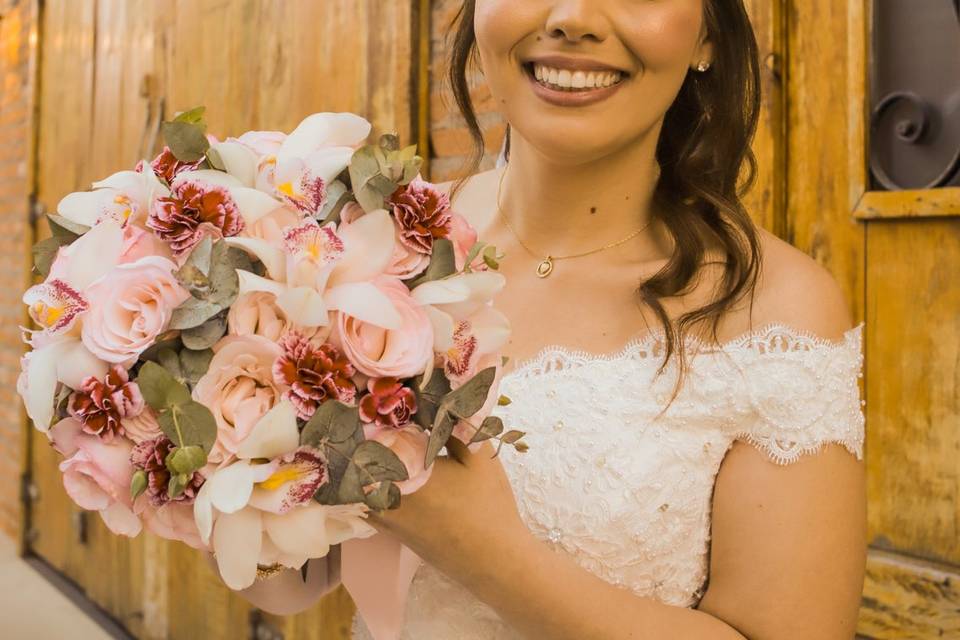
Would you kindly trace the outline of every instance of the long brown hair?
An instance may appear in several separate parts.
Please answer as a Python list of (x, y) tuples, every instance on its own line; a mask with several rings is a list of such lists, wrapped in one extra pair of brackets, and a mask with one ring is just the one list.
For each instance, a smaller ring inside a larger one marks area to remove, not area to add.
[[(722, 315), (747, 294), (753, 295), (762, 260), (758, 231), (740, 200), (756, 181), (757, 161), (750, 147), (760, 115), (760, 69), (757, 40), (742, 0), (704, 0), (705, 22), (713, 44), (714, 58), (709, 72), (688, 74), (674, 103), (666, 113), (656, 153), (661, 172), (653, 197), (653, 214), (659, 217), (676, 244), (669, 262), (653, 276), (640, 283), (636, 292), (641, 302), (652, 307), (664, 329), (665, 355), (660, 374), (674, 353), (679, 357), (679, 375), (673, 397), (681, 386), (685, 368), (684, 349), (679, 348), (694, 325), (710, 322), (714, 342)], [(467, 176), (477, 171), (484, 153), (483, 134), (473, 107), (466, 71), (476, 55), (474, 20), (475, 0), (465, 0), (455, 18), (447, 80), (475, 145), (465, 167), (466, 174), (455, 183), (452, 194), (459, 190)], [(724, 254), (726, 267), (713, 302), (679, 316), (675, 327), (660, 300), (686, 291), (704, 263), (707, 236), (716, 238)], [(740, 183), (744, 162), (747, 172)], [(509, 155), (509, 126), (506, 143)]]

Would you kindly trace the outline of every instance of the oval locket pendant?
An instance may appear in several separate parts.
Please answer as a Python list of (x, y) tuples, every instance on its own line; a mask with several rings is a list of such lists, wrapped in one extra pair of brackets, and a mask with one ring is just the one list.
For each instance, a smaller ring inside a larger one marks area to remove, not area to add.
[(539, 278), (543, 278), (547, 277), (552, 272), (553, 268), (553, 262), (550, 256), (547, 256), (538, 266), (536, 272)]

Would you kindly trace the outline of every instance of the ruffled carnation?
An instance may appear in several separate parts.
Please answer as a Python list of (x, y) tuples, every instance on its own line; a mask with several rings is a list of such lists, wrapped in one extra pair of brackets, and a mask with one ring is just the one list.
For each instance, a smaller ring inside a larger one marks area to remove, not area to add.
[[(167, 184), (171, 184), (176, 176), (183, 171), (189, 171), (197, 169), (203, 161), (203, 157), (193, 162), (181, 162), (166, 145), (163, 151), (154, 158), (150, 163), (152, 168), (157, 176), (165, 180)], [(138, 166), (137, 170), (141, 171), (142, 167)]]
[(169, 244), (174, 254), (179, 256), (188, 252), (202, 240), (205, 229), (212, 232), (214, 236), (228, 237), (238, 235), (244, 228), (244, 221), (234, 200), (226, 188), (193, 180), (184, 180), (174, 188), (172, 197), (156, 198), (146, 225)]
[(391, 376), (382, 378), (370, 378), (367, 383), (368, 393), (361, 398), (359, 404), (360, 417), (364, 422), (387, 428), (400, 428), (408, 424), (412, 416), (417, 410), (417, 404), (415, 395), (412, 389), (403, 385)]
[(122, 422), (124, 418), (136, 416), (143, 411), (145, 403), (137, 383), (129, 380), (129, 374), (123, 366), (113, 365), (102, 381), (93, 376), (85, 378), (80, 388), (71, 395), (68, 405), (69, 414), (81, 421), (85, 433), (99, 436), (107, 442), (111, 442), (115, 435), (123, 436), (125, 432)]
[(297, 331), (290, 331), (279, 343), (285, 354), (274, 363), (273, 373), (276, 383), (291, 387), (284, 395), (297, 409), (298, 417), (309, 420), (321, 403), (328, 399), (335, 399), (349, 404), (355, 402), (357, 391), (351, 378), (355, 373), (355, 369), (348, 359), (334, 346), (328, 343), (317, 346)]
[(144, 471), (147, 477), (147, 485), (146, 492), (152, 505), (159, 506), (171, 502), (192, 503), (205, 479), (201, 473), (196, 471), (184, 491), (174, 498), (170, 498), (168, 491), (168, 486), (171, 474), (165, 463), (167, 457), (171, 450), (175, 448), (173, 443), (165, 434), (156, 438), (142, 442), (133, 447), (130, 456), (130, 462), (136, 468)]
[(390, 197), (388, 203), (400, 227), (400, 240), (409, 248), (422, 254), (431, 254), (434, 238), (447, 238), (451, 231), (450, 199), (448, 195), (441, 192), (429, 183), (416, 179), (409, 184), (396, 190)]

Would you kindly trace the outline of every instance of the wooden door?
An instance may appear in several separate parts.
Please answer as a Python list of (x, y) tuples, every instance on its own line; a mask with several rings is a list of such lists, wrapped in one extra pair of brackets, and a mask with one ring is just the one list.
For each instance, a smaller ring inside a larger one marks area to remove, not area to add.
[[(44, 210), (54, 211), (60, 198), (118, 170), (131, 168), (141, 156), (151, 158), (159, 149), (155, 133), (160, 120), (197, 105), (206, 105), (210, 132), (221, 138), (251, 129), (290, 130), (306, 115), (320, 111), (354, 111), (374, 122), (374, 134), (395, 131), (405, 140), (416, 140), (420, 119), (411, 78), (418, 67), (419, 2), (368, 0), (170, 0), (48, 0), (42, 4), (38, 138), (37, 199)], [(281, 620), (261, 617), (223, 585), (201, 556), (183, 544), (171, 544), (145, 533), (133, 540), (112, 536), (96, 515), (78, 510), (64, 494), (57, 465), (60, 460), (41, 433), (32, 432), (29, 461), (33, 490), (27, 536), (30, 549), (77, 584), (89, 598), (138, 638), (245, 638), (259, 629), (260, 637), (348, 638), (354, 607), (342, 586), (307, 613)]]

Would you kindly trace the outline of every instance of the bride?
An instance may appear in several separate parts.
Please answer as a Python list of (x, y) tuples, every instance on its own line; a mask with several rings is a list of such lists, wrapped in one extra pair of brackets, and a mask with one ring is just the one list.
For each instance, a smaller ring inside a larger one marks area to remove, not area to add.
[[(508, 427), (525, 431), (529, 453), (505, 447), (495, 459), (488, 441), (476, 454), (456, 445), (438, 460), (429, 483), (394, 510), (368, 517), (375, 529), (404, 543), (424, 560), (411, 585), (402, 636), (411, 640), (552, 639), (848, 639), (855, 633), (865, 562), (864, 424), (857, 379), (861, 371), (862, 325), (854, 326), (837, 282), (811, 258), (753, 224), (737, 196), (742, 165), (755, 169), (749, 144), (757, 123), (759, 73), (755, 38), (741, 0), (464, 0), (455, 37), (450, 75), (459, 106), (483, 147), (466, 82), (468, 64), (478, 61), (498, 109), (509, 123), (507, 162), (452, 186), (453, 208), (471, 220), (482, 238), (506, 254), (500, 265), (508, 284), (495, 302), (514, 325), (501, 391), (514, 401), (496, 410)], [(352, 630), (355, 638), (371, 637), (359, 615)]]

